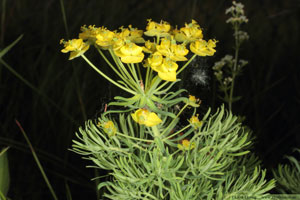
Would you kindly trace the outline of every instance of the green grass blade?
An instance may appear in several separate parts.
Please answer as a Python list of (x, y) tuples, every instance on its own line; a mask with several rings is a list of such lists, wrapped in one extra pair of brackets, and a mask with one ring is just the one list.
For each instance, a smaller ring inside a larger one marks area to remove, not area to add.
[(65, 181), (66, 193), (66, 199), (68, 200), (72, 200), (72, 197), (70, 188), (67, 182), (68, 181)]
[[(7, 154), (7, 149), (8, 151), (9, 147), (5, 147), (0, 153), (0, 191), (3, 196), (6, 196), (9, 189), (10, 180), (9, 173), (9, 166)], [(1, 200), (3, 197), (0, 198)]]
[(58, 200), (58, 199), (48, 179), (46, 173), (45, 173), (43, 168), (40, 162), (30, 141), (21, 125), (17, 120), (15, 120), (17, 125), (22, 133), (31, 151), (35, 161), (37, 163), (39, 170), (40, 170), (45, 181), (54, 199), (54, 200)]
[(6, 47), (2, 50), (0, 52), (0, 59), (14, 46), (18, 43), (19, 39), (20, 41), (21, 39), (23, 36), (24, 35), (20, 35), (15, 41)]
[(67, 37), (69, 40), (69, 32), (67, 22), (65, 10), (63, 0), (60, 0), (61, 11), (62, 13), (64, 25)]
[(3, 0), (2, 3), (2, 9), (1, 22), (1, 26), (0, 41), (0, 45), (3, 45), (4, 39), (5, 29), (5, 25), (6, 9), (6, 0)]

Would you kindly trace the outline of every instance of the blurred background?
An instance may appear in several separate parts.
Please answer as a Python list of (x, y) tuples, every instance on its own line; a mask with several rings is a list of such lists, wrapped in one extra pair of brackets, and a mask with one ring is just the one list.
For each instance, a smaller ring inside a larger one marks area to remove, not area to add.
[[(229, 16), (225, 15), (225, 9), (231, 6), (231, 0), (170, 0), (166, 1), (152, 0), (109, 0), (50, 0), (46, 1), (34, 0), (1, 0), (0, 50), (6, 47), (22, 35), (22, 39), (6, 54), (1, 58), (7, 65), (0, 64), (0, 148), (9, 146), (8, 155), (10, 167), (11, 183), (8, 195), (11, 199), (18, 200), (52, 199), (51, 195), (15, 120), (19, 121), (33, 145), (59, 199), (67, 199), (67, 195), (71, 194), (73, 199), (97, 199), (96, 182), (89, 180), (103, 173), (92, 168), (86, 168), (91, 162), (82, 160), (80, 156), (70, 151), (71, 145), (79, 126), (83, 126), (86, 119), (93, 119), (100, 115), (104, 106), (120, 91), (95, 73), (80, 57), (68, 62), (68, 55), (61, 53), (60, 39), (70, 39), (78, 37), (82, 24), (104, 26), (111, 30), (130, 25), (145, 30), (148, 18), (158, 22), (162, 19), (180, 27), (195, 18), (203, 29), (204, 39), (218, 39), (217, 52), (213, 57), (197, 59), (193, 66), (183, 74), (181, 86), (189, 90), (191, 94), (201, 98), (203, 111), (210, 106), (215, 110), (223, 103), (215, 97), (219, 94), (213, 77), (212, 66), (226, 54), (233, 54), (233, 31), (230, 25), (225, 23)], [(241, 47), (240, 58), (250, 61), (236, 83), (235, 95), (242, 96), (241, 100), (233, 105), (233, 113), (246, 117), (244, 123), (252, 129), (256, 137), (253, 150), (262, 161), (263, 167), (269, 169), (275, 168), (279, 163), (285, 163), (283, 156), (287, 154), (291, 155), (294, 147), (300, 148), (300, 68), (299, 64), (300, 12), (300, 0), (274, 1), (270, 0), (250, 1), (252, 0), (236, 1), (245, 4), (245, 13), (250, 21), (241, 28), (249, 33), (250, 39)], [(86, 53), (104, 72), (110, 73), (104, 62), (95, 54), (93, 49)], [(204, 82), (197, 82), (190, 78), (196, 66), (200, 67), (206, 78)]]

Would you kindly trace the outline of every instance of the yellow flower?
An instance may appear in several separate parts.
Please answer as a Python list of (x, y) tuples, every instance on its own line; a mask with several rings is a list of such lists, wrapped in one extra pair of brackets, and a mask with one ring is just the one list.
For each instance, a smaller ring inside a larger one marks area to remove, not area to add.
[(142, 36), (143, 36), (143, 30), (138, 30), (137, 28), (133, 28), (131, 27), (133, 26), (129, 25), (130, 32), (130, 36), (126, 39), (129, 40), (132, 42), (137, 43), (144, 43), (145, 41)]
[(114, 38), (113, 49), (116, 54), (116, 55), (120, 57), (121, 53), (120, 55), (118, 54), (121, 47), (123, 47), (125, 45), (125, 41), (123, 39), (119, 38)]
[(106, 49), (113, 44), (114, 41), (113, 40), (115, 36), (115, 33), (103, 27), (102, 27), (98, 33), (97, 32), (96, 39), (96, 44), (102, 48)]
[(145, 47), (143, 47), (143, 51), (147, 53), (154, 53), (156, 50), (156, 44), (152, 42), (150, 42), (149, 40), (145, 42)]
[(198, 116), (197, 114), (196, 116), (192, 116), (189, 121), (195, 129), (197, 129), (201, 127), (202, 125), (202, 121), (199, 121)]
[(216, 46), (216, 40), (209, 40), (207, 43), (205, 40), (199, 39), (201, 40), (196, 40), (195, 42), (191, 43), (190, 48), (191, 51), (196, 54), (200, 56), (211, 56), (217, 51), (214, 49)]
[(129, 41), (135, 43), (144, 43), (145, 41), (142, 36), (143, 36), (143, 31), (136, 28), (132, 28), (132, 25), (129, 25), (128, 28), (126, 28), (120, 27), (121, 31), (120, 33), (117, 33), (117, 37), (125, 41)]
[(111, 120), (103, 123), (98, 123), (98, 126), (101, 126), (103, 128), (104, 132), (108, 134), (109, 137), (110, 135), (110, 137), (115, 135), (117, 131), (117, 129), (112, 121)]
[(142, 62), (143, 58), (144, 58), (143, 49), (142, 47), (136, 45), (136, 44), (129, 42), (131, 43), (128, 43), (123, 46), (122, 46), (117, 50), (114, 49), (117, 56), (121, 57), (121, 61), (125, 63), (137, 63)]
[(181, 42), (188, 42), (186, 43), (192, 42), (199, 39), (202, 39), (203, 37), (202, 31), (200, 27), (196, 21), (195, 20), (191, 20), (193, 21), (189, 24), (185, 24), (185, 27), (180, 28), (180, 30), (179, 31), (175, 31), (175, 37), (176, 41)]
[(156, 71), (158, 72), (158, 76), (163, 80), (170, 81), (176, 81), (176, 70), (178, 69), (178, 65), (173, 61), (169, 59), (164, 59), (163, 64), (158, 67)]
[(62, 53), (66, 53), (71, 52), (70, 55), (69, 60), (71, 60), (83, 54), (89, 49), (89, 45), (85, 44), (82, 39), (74, 39), (67, 41), (67, 42), (62, 39), (60, 42), (60, 44), (64, 44), (64, 49), (61, 50)]
[(131, 114), (133, 120), (142, 125), (147, 125), (145, 126), (151, 127), (156, 125), (162, 122), (162, 121), (155, 113), (148, 111), (150, 110), (144, 109), (138, 109), (138, 110)]
[(201, 100), (196, 98), (195, 96), (191, 95), (189, 95), (189, 98), (187, 102), (186, 103), (193, 107), (199, 107), (199, 106), (201, 102)]
[(144, 34), (148, 36), (155, 36), (164, 37), (169, 36), (169, 32), (171, 28), (170, 24), (167, 22), (161, 20), (161, 22), (159, 23), (155, 22), (150, 19), (148, 20), (148, 24), (146, 28), (147, 31)]
[(169, 55), (171, 50), (170, 51), (171, 44), (171, 40), (166, 38), (162, 38), (160, 44), (156, 46), (157, 50), (158, 51), (165, 56)]
[(195, 96), (191, 95), (189, 95), (189, 99), (191, 102), (195, 102), (195, 104), (197, 100)]
[(148, 63), (153, 70), (156, 71), (157, 71), (159, 66), (163, 63), (163, 57), (159, 52), (155, 52), (155, 53), (151, 55), (152, 56), (147, 59), (148, 61)]
[(79, 38), (85, 40), (89, 40), (93, 42), (95, 42), (96, 38), (96, 35), (102, 30), (99, 28), (95, 27), (95, 25), (90, 25), (87, 29), (86, 25), (85, 25), (81, 27), (81, 31), (83, 31), (79, 34)]
[(174, 61), (185, 61), (188, 59), (184, 56), (187, 55), (189, 51), (188, 51), (184, 45), (177, 45), (175, 41), (174, 40), (172, 41), (168, 39), (164, 38), (161, 41), (160, 45), (157, 45), (157, 51), (159, 52), (166, 57), (169, 58)]
[(183, 139), (181, 142), (181, 144), (178, 144), (177, 147), (181, 150), (190, 150), (194, 148), (196, 147), (194, 146), (196, 146), (194, 142), (193, 143), (189, 143), (191, 142), (187, 139)]
[(182, 45), (172, 44), (171, 46), (171, 50), (173, 53), (173, 54), (170, 58), (175, 61), (185, 61), (188, 59), (184, 56), (187, 55), (189, 51), (188, 50), (184, 45)]

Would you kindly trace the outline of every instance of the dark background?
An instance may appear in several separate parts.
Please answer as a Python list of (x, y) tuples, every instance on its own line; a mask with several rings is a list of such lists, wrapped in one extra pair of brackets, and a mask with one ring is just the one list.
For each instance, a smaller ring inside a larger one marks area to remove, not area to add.
[[(213, 64), (227, 54), (233, 54), (233, 39), (231, 26), (226, 23), (225, 9), (231, 5), (231, 1), (219, 0), (170, 0), (166, 1), (136, 0), (119, 1), (89, 0), (49, 0), (45, 1), (35, 0), (1, 0), (1, 9), (0, 48), (4, 48), (23, 33), (23, 38), (2, 59), (21, 76), (36, 88), (39, 92), (32, 89), (21, 79), (4, 65), (0, 65), (0, 147), (10, 145), (9, 155), (11, 178), (9, 197), (15, 200), (24, 199), (52, 199), (51, 195), (20, 131), (16, 124), (15, 119), (19, 121), (30, 139), (60, 200), (65, 199), (68, 187), (74, 199), (96, 199), (95, 183), (89, 180), (102, 172), (84, 168), (92, 163), (69, 151), (75, 133), (85, 120), (97, 117), (103, 110), (105, 104), (114, 96), (118, 94), (118, 90), (98, 75), (80, 58), (68, 62), (68, 55), (61, 53), (60, 39), (77, 38), (81, 25), (105, 26), (112, 30), (131, 24), (141, 29), (145, 29), (147, 19), (151, 18), (155, 21), (165, 20), (180, 27), (195, 18), (203, 29), (205, 39), (214, 38), (218, 40), (216, 53), (213, 57), (197, 59), (198, 64), (206, 73), (209, 78), (205, 84), (197, 84), (189, 78), (192, 68), (183, 74), (181, 85), (202, 99), (203, 108), (210, 106), (215, 109), (223, 103), (216, 98), (217, 91), (211, 68)], [(275, 1), (269, 0), (254, 1), (246, 0), (241, 2), (245, 5), (245, 11), (250, 22), (242, 27), (250, 35), (250, 39), (241, 47), (240, 58), (250, 61), (237, 81), (235, 95), (243, 96), (241, 100), (233, 105), (233, 113), (246, 117), (245, 124), (252, 129), (256, 138), (253, 151), (259, 156), (265, 169), (276, 168), (278, 164), (287, 162), (282, 158), (286, 154), (292, 155), (292, 149), (296, 147), (300, 148), (299, 121), (300, 102), (299, 41), (300, 0)], [(97, 63), (105, 73), (110, 73), (104, 63), (91, 50), (86, 54)], [(64, 21), (61, 2), (65, 11), (66, 21)]]

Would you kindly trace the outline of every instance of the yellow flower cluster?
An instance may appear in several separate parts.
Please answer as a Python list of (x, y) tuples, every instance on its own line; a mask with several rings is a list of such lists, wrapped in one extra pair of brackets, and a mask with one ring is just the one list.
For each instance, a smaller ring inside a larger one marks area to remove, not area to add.
[(194, 128), (197, 129), (201, 127), (202, 125), (202, 121), (199, 121), (198, 116), (197, 114), (196, 116), (192, 116), (189, 121)]
[[(190, 44), (190, 51), (195, 54), (201, 56), (211, 56), (215, 53), (216, 41), (212, 40), (204, 41), (202, 31), (198, 23), (194, 20), (190, 23), (179, 29), (173, 29), (169, 23), (161, 20), (160, 23), (155, 22), (150, 19), (149, 18), (145, 33), (144, 31), (134, 28), (130, 25), (126, 28), (122, 27), (117, 31), (111, 31), (104, 27), (86, 26), (81, 27), (81, 32), (79, 35), (79, 39), (74, 39), (64, 43), (63, 53), (71, 52), (70, 60), (82, 55), (88, 50), (89, 45), (93, 44), (97, 47), (105, 50), (110, 49), (119, 57), (123, 63), (139, 63), (143, 62), (144, 66), (150, 67), (157, 72), (159, 77), (163, 80), (170, 81), (176, 81), (176, 77), (178, 66), (177, 61), (187, 61), (187, 56), (189, 52), (187, 48), (187, 44)], [(157, 38), (153, 42), (144, 40), (143, 35)], [(148, 53), (150, 54), (146, 59), (144, 53)]]
[(110, 121), (106, 121), (102, 123), (99, 122), (98, 125), (98, 127), (102, 127), (102, 128), (107, 135), (108, 133), (108, 137), (109, 135), (110, 137), (115, 135), (117, 131), (117, 129), (113, 122), (114, 121), (108, 120)]
[(60, 42), (60, 44), (64, 44), (64, 49), (61, 50), (61, 52), (66, 53), (71, 52), (70, 55), (69, 60), (71, 60), (81, 55), (89, 49), (89, 45), (85, 43), (84, 43), (82, 39), (73, 39), (68, 41), (64, 41), (63, 38)]
[(149, 127), (155, 126), (163, 121), (154, 113), (149, 111), (150, 110), (144, 109), (139, 109), (135, 111), (136, 112), (131, 114), (131, 115), (134, 121), (142, 125), (145, 125)]
[(176, 41), (180, 42), (184, 42), (188, 43), (193, 42), (200, 39), (203, 39), (203, 34), (201, 29), (197, 22), (195, 20), (191, 20), (193, 21), (189, 24), (185, 24), (185, 27), (180, 28), (180, 30), (174, 30), (174, 33)]
[(186, 103), (191, 106), (194, 107), (199, 107), (201, 103), (201, 100), (192, 95), (189, 95), (189, 98), (187, 102)]
[(155, 22), (150, 19), (148, 21), (148, 26), (147, 24), (145, 35), (150, 36), (166, 37), (169, 36), (169, 33), (171, 29), (171, 25), (167, 22), (161, 20), (161, 22), (159, 23)]
[(181, 144), (178, 144), (177, 147), (181, 150), (190, 150), (194, 148), (196, 147), (194, 146), (196, 146), (194, 142), (190, 143), (191, 142), (187, 139), (183, 139), (181, 142)]

